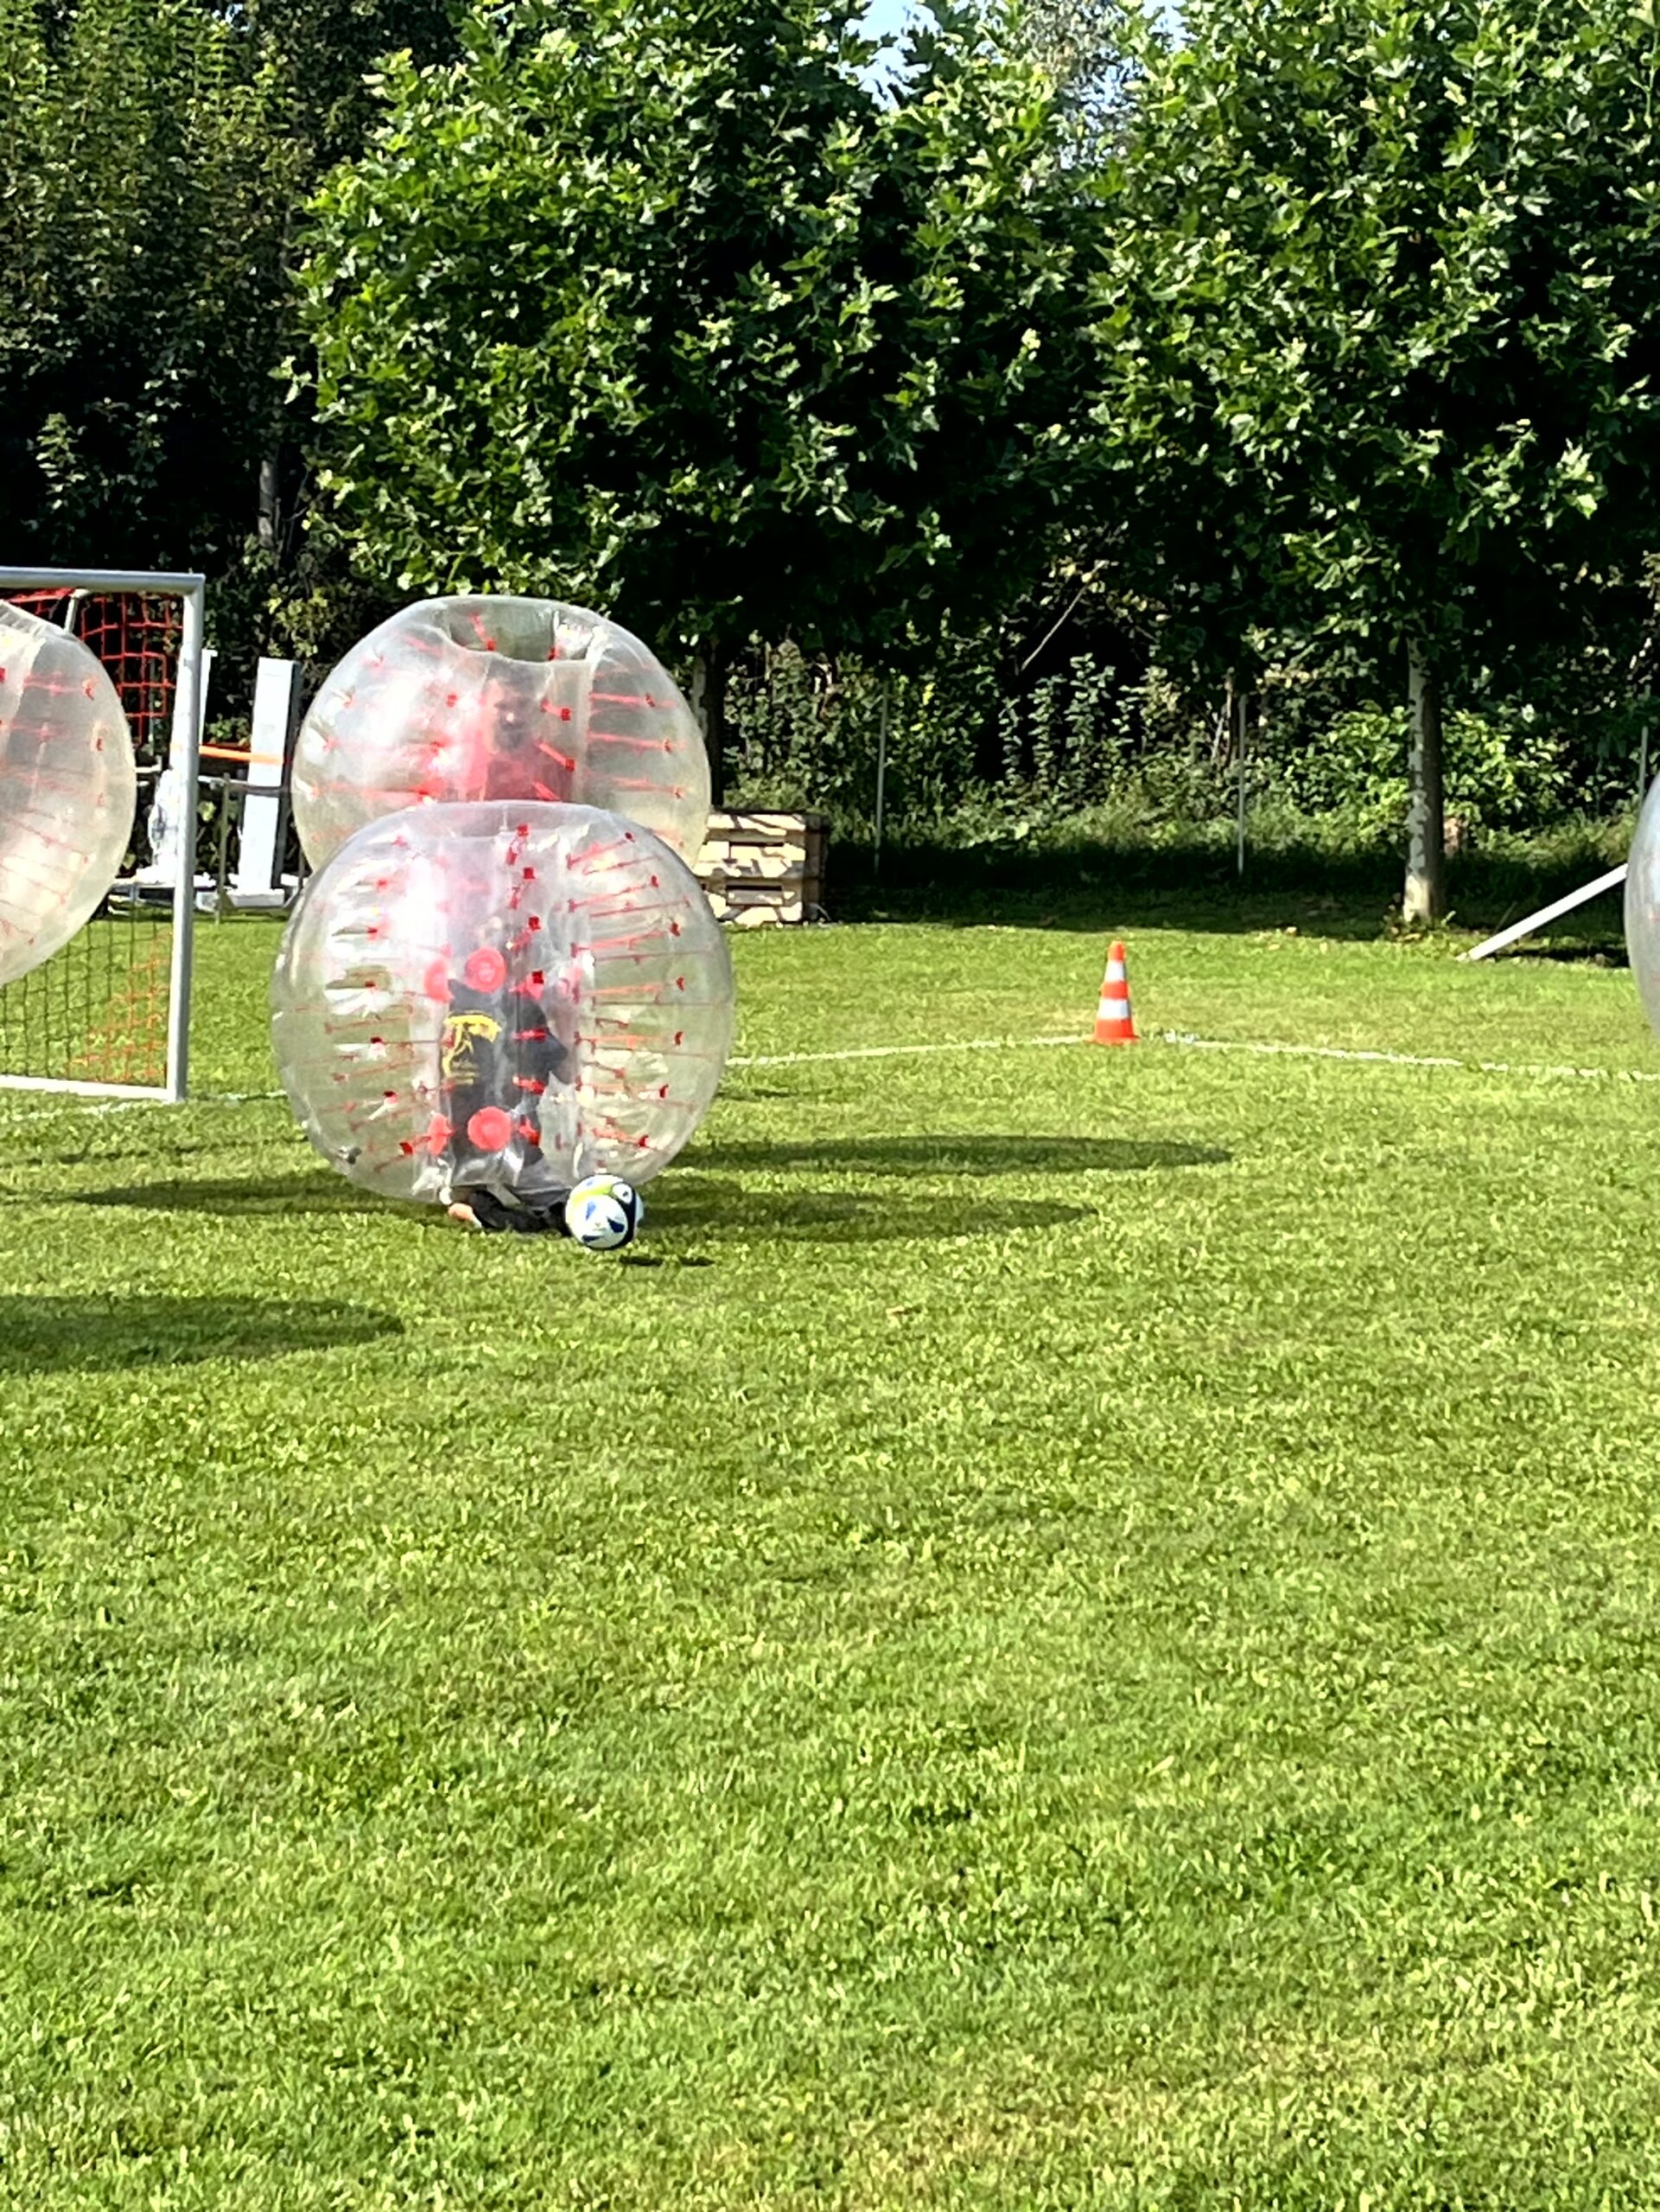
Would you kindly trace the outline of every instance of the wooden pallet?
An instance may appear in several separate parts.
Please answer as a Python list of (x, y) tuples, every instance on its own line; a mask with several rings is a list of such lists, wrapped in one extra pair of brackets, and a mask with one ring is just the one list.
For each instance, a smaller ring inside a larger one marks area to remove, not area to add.
[(718, 810), (711, 813), (706, 841), (696, 871), (717, 917), (741, 927), (799, 924), (822, 915), (828, 835), (828, 818), (819, 814)]

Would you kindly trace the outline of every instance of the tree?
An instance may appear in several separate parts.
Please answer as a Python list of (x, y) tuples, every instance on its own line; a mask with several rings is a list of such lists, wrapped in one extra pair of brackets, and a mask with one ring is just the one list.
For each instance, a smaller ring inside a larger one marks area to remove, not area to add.
[(0, 174), (0, 261), (7, 270), (7, 313), (0, 341), (0, 513), (13, 556), (131, 563), (213, 559), (226, 551), (226, 479), (237, 474), (248, 417), (269, 417), (268, 380), (286, 309), (277, 270), (280, 232), (294, 167), (272, 124), (269, 87), (234, 27), (182, 0), (86, 0), (51, 38), (31, 0), (0, 0), (0, 53), (8, 121)]
[(360, 562), (425, 591), (491, 584), (588, 600), (691, 655), (718, 778), (724, 658), (747, 637), (886, 650), (1005, 604), (1038, 568), (1078, 467), (1077, 411), (1088, 382), (1089, 260), (1096, 250), (1049, 81), (982, 18), (944, 6), (910, 38), (904, 75), (884, 98), (861, 74), (875, 54), (839, 0), (592, 0), (588, 7), (473, 16), (456, 67), (388, 69), (385, 119), (362, 157), (321, 195), (304, 276), (326, 486)]
[(1084, 122), (1085, 143), (1097, 156), (1121, 137), (1132, 100), (1139, 54), (1148, 43), (1148, 26), (1137, 16), (1134, 0), (1023, 0), (1016, 19), (1021, 42), (1055, 81), (1067, 106)]
[(1122, 168), (1120, 244), (1102, 326), (1104, 420), (1113, 451), (1151, 493), (1144, 542), (1195, 582), (1237, 640), (1248, 613), (1282, 628), (1341, 631), (1401, 657), (1413, 711), (1405, 913), (1423, 921), (1441, 912), (1441, 715), (1443, 686), (1460, 652), (1515, 666), (1581, 630), (1611, 577), (1634, 575), (1653, 533), (1660, 330), (1660, 181), (1653, 130), (1655, 25), (1620, 0), (1193, 0), (1180, 46), (1151, 56)]
[(295, 334), (295, 298), (285, 261), (292, 216), (325, 166), (356, 143), (368, 109), (363, 72), (384, 45), (417, 41), (429, 52), (448, 35), (440, 0), (260, 0), (232, 10), (188, 0), (0, 0), (0, 92), (7, 122), (0, 149), (0, 262), (8, 277), (0, 338), (0, 523), (10, 556), (122, 564), (200, 565), (223, 575), (263, 516), (274, 524), (274, 454), (283, 395), (276, 373)]
[[(293, 188), (283, 226), (279, 293), (284, 311), (282, 347), (264, 359), (273, 380), (282, 355), (298, 340), (299, 330), (290, 254), (295, 219), (330, 168), (359, 152), (378, 111), (374, 90), (381, 61), (391, 53), (408, 54), (417, 64), (452, 59), (456, 51), (450, 0), (246, 0), (245, 27), (270, 87), (280, 139), (290, 153)], [(304, 481), (299, 458), (308, 431), (273, 383), (267, 393), (259, 462), (258, 531), (262, 550), (281, 568), (293, 549), (285, 522)]]

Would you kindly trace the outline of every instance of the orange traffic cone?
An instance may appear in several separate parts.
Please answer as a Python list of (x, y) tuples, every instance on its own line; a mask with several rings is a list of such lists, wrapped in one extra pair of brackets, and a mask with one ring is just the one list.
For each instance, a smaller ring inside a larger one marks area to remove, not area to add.
[(1093, 1040), (1100, 1045), (1120, 1045), (1137, 1041), (1128, 984), (1125, 947), (1121, 940), (1111, 944), (1101, 991)]

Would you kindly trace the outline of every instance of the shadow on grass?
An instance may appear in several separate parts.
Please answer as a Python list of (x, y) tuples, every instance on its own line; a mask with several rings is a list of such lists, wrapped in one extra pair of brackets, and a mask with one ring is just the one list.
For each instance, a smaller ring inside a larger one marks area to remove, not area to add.
[[(647, 1232), (685, 1233), (703, 1242), (800, 1242), (840, 1243), (916, 1241), (966, 1235), (989, 1236), (1048, 1229), (1080, 1217), (1088, 1210), (1057, 1201), (895, 1195), (893, 1192), (753, 1191), (735, 1181), (720, 1182), (683, 1170), (647, 1190)], [(183, 1183), (82, 1194), (80, 1202), (100, 1205), (150, 1206), (236, 1217), (376, 1212), (403, 1220), (417, 1230), (459, 1234), (437, 1207), (402, 1205), (358, 1192), (341, 1179), (328, 1179), (312, 1189), (308, 1179), (251, 1180)], [(856, 1167), (896, 1175), (907, 1172), (906, 1160), (895, 1156), (881, 1170), (860, 1157), (862, 1147), (738, 1147), (722, 1152), (721, 1161), (736, 1167), (741, 1152), (747, 1165)], [(931, 1148), (925, 1155), (938, 1171), (990, 1175), (1004, 1170), (990, 1161), (972, 1169)], [(650, 1253), (632, 1257), (630, 1264), (653, 1264)], [(919, 1170), (925, 1156), (919, 1151), (910, 1167)], [(518, 1248), (523, 1240), (506, 1237), (504, 1249)]]
[[(1154, 1172), (1224, 1164), (1231, 1156), (1224, 1150), (1181, 1142), (1055, 1136), (944, 1135), (803, 1141), (796, 1143), (728, 1142), (701, 1150), (689, 1172), (676, 1172), (650, 1201), (653, 1222), (690, 1220), (688, 1194), (698, 1186), (698, 1170), (824, 1172), (875, 1177), (920, 1175), (980, 1179), (1021, 1173), (1057, 1176)], [(925, 1219), (940, 1222), (934, 1234), (990, 1233), (1001, 1214), (1007, 1227), (1048, 1225), (1078, 1211), (1053, 1200), (1010, 1200), (998, 1205), (928, 1198), (897, 1206), (891, 1194), (877, 1201), (856, 1192), (754, 1193), (728, 1184), (721, 1203), (747, 1237), (766, 1220), (779, 1236), (853, 1239), (863, 1217), (870, 1237), (925, 1236)], [(177, 1179), (63, 1193), (63, 1202), (80, 1205), (192, 1212), (246, 1218), (331, 1215), (401, 1218), (417, 1226), (451, 1228), (438, 1209), (378, 1198), (323, 1168), (292, 1176)], [(696, 1225), (712, 1226), (712, 1209), (703, 1209)], [(874, 1217), (880, 1211), (894, 1225), (883, 1229)]]
[(1578, 942), (1523, 941), (1507, 950), (1502, 957), (1508, 961), (1590, 965), (1602, 968), (1630, 969), (1628, 948), (1611, 937), (1588, 938)]
[(288, 1177), (249, 1177), (162, 1181), (64, 1194), (67, 1202), (86, 1205), (189, 1211), (242, 1217), (258, 1216), (411, 1214), (416, 1209), (366, 1192), (340, 1176), (323, 1168)]
[[(895, 1188), (894, 1179), (929, 1175), (973, 1180), (1021, 1174), (1059, 1177), (1155, 1172), (1225, 1164), (1231, 1155), (1222, 1149), (1182, 1142), (1051, 1136), (942, 1135), (807, 1140), (798, 1142), (727, 1141), (700, 1151), (693, 1168), (671, 1173), (648, 1194), (648, 1230), (719, 1241), (871, 1243), (1038, 1232), (1084, 1218), (1093, 1209), (1057, 1198), (914, 1192)], [(875, 1187), (862, 1190), (763, 1189), (718, 1179), (719, 1172), (830, 1173), (868, 1178)]]
[(259, 1301), (240, 1297), (87, 1294), (82, 1295), (0, 1294), (0, 1373), (111, 1370), (189, 1364), (216, 1359), (253, 1360), (363, 1343), (403, 1332), (397, 1319), (374, 1310), (327, 1301)]
[[(647, 1191), (646, 1238), (690, 1236), (702, 1243), (859, 1244), (932, 1241), (970, 1236), (995, 1236), (1047, 1230), (1088, 1217), (1089, 1208), (1043, 1199), (940, 1198), (892, 1192), (766, 1191), (683, 1173)], [(650, 1263), (649, 1249), (635, 1264)]]
[(811, 1140), (797, 1142), (724, 1141), (698, 1151), (696, 1166), (735, 1170), (825, 1170), (877, 1176), (932, 1175), (982, 1178), (1025, 1173), (1051, 1176), (1155, 1172), (1226, 1164), (1231, 1155), (1220, 1148), (1179, 1141), (1102, 1139), (1077, 1136), (947, 1134)]

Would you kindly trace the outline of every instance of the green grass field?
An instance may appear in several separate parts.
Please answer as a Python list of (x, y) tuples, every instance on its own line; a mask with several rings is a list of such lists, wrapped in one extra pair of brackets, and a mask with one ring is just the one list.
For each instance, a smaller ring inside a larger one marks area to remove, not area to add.
[[(1110, 913), (1097, 930), (881, 925), (741, 939), (741, 1065), (626, 1264), (455, 1229), (365, 1198), (320, 1165), (275, 1102), (84, 1115), (4, 1108), (0, 1580), (0, 2202), (12, 2207), (251, 2208), (1167, 2208), (1169, 2212), (1506, 2212), (1660, 2204), (1660, 1058), (1623, 972), (1556, 960), (1460, 968), (1446, 947), (1170, 925), (1130, 934), (1143, 1030), (1504, 1063), (1509, 1072), (1142, 1043), (820, 1058), (852, 1048), (1081, 1034), (1091, 1022)], [(263, 1007), (271, 928), (203, 929), (197, 1080), (207, 1093), (270, 1093)]]

